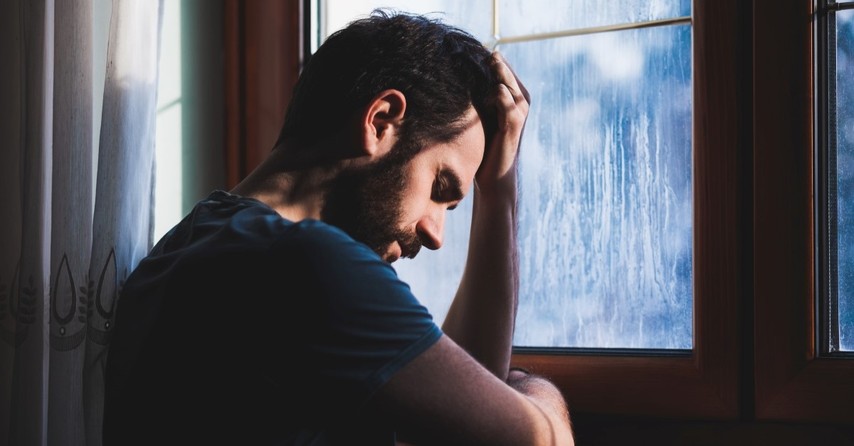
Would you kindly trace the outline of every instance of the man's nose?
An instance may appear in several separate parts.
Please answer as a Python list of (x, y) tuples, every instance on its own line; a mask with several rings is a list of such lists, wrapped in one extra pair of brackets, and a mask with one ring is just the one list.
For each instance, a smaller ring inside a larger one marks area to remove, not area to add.
[(443, 245), (443, 235), (445, 215), (446, 213), (444, 207), (436, 205), (432, 207), (430, 211), (423, 217), (419, 220), (416, 227), (416, 231), (423, 246), (432, 250), (437, 250)]

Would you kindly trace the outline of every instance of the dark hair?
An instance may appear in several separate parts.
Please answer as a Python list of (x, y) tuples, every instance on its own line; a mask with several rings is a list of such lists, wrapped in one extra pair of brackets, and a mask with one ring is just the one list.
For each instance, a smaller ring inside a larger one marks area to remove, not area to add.
[(366, 106), (373, 97), (385, 89), (398, 89), (406, 96), (407, 106), (399, 136), (417, 151), (427, 142), (447, 142), (462, 132), (461, 119), (472, 104), (480, 115), (488, 137), (493, 126), (494, 113), (487, 102), (496, 82), (489, 66), (490, 51), (471, 35), (460, 29), (420, 15), (377, 9), (367, 18), (354, 21), (328, 37), (306, 64), (293, 92), (279, 139), (291, 138), (308, 145), (343, 128), (353, 114)]

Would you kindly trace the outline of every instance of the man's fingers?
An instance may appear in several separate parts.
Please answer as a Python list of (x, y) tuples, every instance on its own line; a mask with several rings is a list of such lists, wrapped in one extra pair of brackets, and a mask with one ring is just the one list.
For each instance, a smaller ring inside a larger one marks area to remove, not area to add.
[(502, 104), (506, 110), (507, 109), (516, 105), (517, 99), (510, 87), (503, 83), (498, 85), (498, 102)]
[(516, 101), (519, 102), (523, 100), (528, 103), (530, 103), (530, 95), (529, 93), (505, 59), (502, 54), (497, 51), (493, 53), (494, 61), (494, 65), (499, 82), (507, 86)]
[(527, 99), (527, 91), (515, 75), (509, 65), (504, 61), (503, 56), (496, 52), (493, 55), (493, 67), (498, 83), (495, 99), (499, 108), (499, 118), (501, 121), (501, 127), (505, 129), (516, 129), (522, 127), (529, 111), (529, 103)]

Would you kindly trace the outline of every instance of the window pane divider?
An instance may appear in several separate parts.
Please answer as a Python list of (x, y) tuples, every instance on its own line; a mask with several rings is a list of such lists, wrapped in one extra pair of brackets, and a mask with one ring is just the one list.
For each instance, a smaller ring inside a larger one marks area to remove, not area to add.
[(829, 3), (825, 6), (825, 10), (830, 11), (838, 11), (845, 10), (854, 9), (854, 1), (849, 3)]
[[(571, 29), (560, 31), (544, 33), (539, 33), (507, 37), (496, 37), (494, 45), (517, 43), (585, 35), (595, 34), (618, 31), (653, 27), (688, 24), (692, 24), (692, 18), (688, 16), (674, 18), (610, 25)], [(497, 18), (497, 11), (495, 15)]]

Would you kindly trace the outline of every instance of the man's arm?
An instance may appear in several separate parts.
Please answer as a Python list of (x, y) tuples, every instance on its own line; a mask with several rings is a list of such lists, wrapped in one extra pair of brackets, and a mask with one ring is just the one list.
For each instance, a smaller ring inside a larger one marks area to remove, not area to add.
[(471, 230), (467, 260), (461, 283), (442, 327), (443, 331), (500, 379), (505, 380), (508, 374), (518, 298), (518, 266), (516, 234), (517, 174), (518, 149), (528, 112), (530, 98), (528, 92), (499, 54), (494, 52), (492, 64), (500, 84), (495, 96), (498, 128), (486, 151), (483, 162), (476, 176)]
[(516, 252), (516, 176), (518, 147), (528, 110), (529, 94), (500, 56), (496, 54), (492, 62), (501, 85), (495, 97), (499, 129), (492, 138), (476, 178), (475, 198), (468, 258), (462, 282), (443, 326), (444, 335), (436, 343), (397, 372), (372, 398), (370, 406), (406, 440), (418, 445), (574, 445), (567, 407), (558, 388), (545, 379), (510, 370), (509, 366), (518, 293), (518, 270)]
[(371, 407), (408, 441), (418, 445), (485, 445), (498, 446), (553, 445), (570, 446), (574, 444), (567, 408), (560, 391), (553, 385), (544, 379), (514, 371), (510, 373), (509, 384), (497, 378), (445, 335), (439, 341), (396, 373), (372, 398)]

